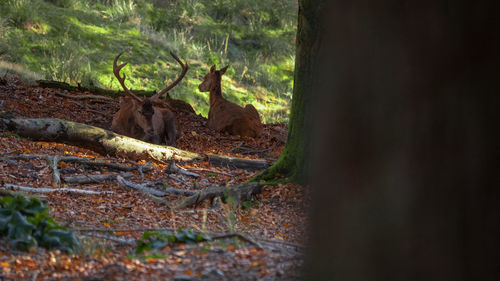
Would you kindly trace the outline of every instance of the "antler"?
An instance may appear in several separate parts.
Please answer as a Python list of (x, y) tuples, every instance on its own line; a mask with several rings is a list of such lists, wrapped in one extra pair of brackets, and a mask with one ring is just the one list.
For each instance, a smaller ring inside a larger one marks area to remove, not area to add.
[(131, 91), (127, 88), (124, 82), (126, 78), (126, 76), (124, 73), (122, 78), (120, 75), (120, 70), (128, 63), (124, 63), (118, 66), (117, 63), (117, 62), (119, 58), (122, 54), (124, 52), (120, 52), (115, 58), (113, 64), (113, 72), (115, 76), (118, 80), (125, 92), (125, 93), (138, 101), (142, 102), (142, 99), (137, 96)]
[(162, 95), (170, 90), (178, 84), (183, 78), (187, 72), (188, 70), (188, 64), (186, 61), (185, 65), (174, 53), (170, 51), (170, 55), (179, 63), (182, 68), (182, 71), (179, 77), (172, 83), (164, 89), (153, 96), (152, 99), (159, 99)]

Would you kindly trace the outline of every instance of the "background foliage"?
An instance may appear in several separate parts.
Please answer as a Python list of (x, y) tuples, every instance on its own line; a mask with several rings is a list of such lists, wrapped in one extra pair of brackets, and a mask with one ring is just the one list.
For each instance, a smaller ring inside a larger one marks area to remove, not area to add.
[(6, 72), (17, 72), (27, 79), (46, 78), (86, 86), (120, 89), (112, 74), (112, 59), (121, 51), (126, 51), (121, 60), (130, 64), (122, 70), (127, 74), (127, 85), (133, 89), (157, 90), (163, 88), (179, 74), (179, 67), (167, 53), (172, 50), (191, 64), (191, 68), (183, 82), (171, 91), (171, 96), (190, 102), (198, 112), (206, 116), (208, 111), (208, 93), (199, 93), (197, 86), (212, 64), (216, 64), (219, 68), (229, 64), (230, 68), (223, 82), (223, 91), (228, 99), (239, 104), (252, 103), (262, 114), (265, 122), (286, 121), (292, 91), (297, 4), (294, 0), (163, 0), (101, 0), (87, 1), (65, 0), (1, 0), (0, 19), (0, 75)]

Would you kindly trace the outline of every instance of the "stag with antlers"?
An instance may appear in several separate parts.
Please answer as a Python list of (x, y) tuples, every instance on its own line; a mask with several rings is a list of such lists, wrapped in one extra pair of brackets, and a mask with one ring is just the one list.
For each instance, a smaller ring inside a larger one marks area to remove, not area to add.
[(238, 105), (227, 100), (222, 96), (221, 85), (221, 80), (222, 76), (226, 71), (228, 67), (227, 66), (217, 71), (214, 64), (207, 75), (205, 75), (204, 80), (199, 86), (199, 91), (210, 93), (209, 102), (208, 127), (217, 131), (224, 131), (230, 134), (235, 135), (254, 137), (258, 137), (262, 132), (263, 126), (260, 120), (259, 114), (253, 105), (248, 104), (243, 108)]
[(176, 117), (172, 108), (159, 98), (177, 85), (184, 77), (188, 69), (188, 64), (181, 61), (174, 53), (170, 52), (170, 55), (180, 64), (182, 71), (179, 77), (171, 84), (151, 97), (139, 97), (127, 88), (125, 84), (126, 75), (120, 76), (120, 71), (127, 63), (117, 65), (117, 61), (123, 52), (115, 57), (113, 64), (113, 72), (125, 92), (126, 96), (121, 99), (119, 111), (115, 113), (111, 126), (111, 130), (117, 133), (155, 144), (165, 144), (175, 146), (176, 141), (180, 134)]

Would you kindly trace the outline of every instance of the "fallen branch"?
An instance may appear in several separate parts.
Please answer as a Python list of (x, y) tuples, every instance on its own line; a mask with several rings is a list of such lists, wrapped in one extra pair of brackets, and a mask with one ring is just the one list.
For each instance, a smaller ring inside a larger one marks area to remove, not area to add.
[(190, 190), (181, 189), (171, 188), (166, 188), (162, 189), (162, 192), (169, 194), (172, 194), (184, 196), (189, 196), (197, 194), (200, 191)]
[(188, 176), (199, 177), (200, 177), (200, 175), (186, 170), (177, 166), (175, 163), (175, 159), (172, 159), (169, 164), (168, 167), (164, 170), (165, 172), (170, 174), (171, 173), (183, 174)]
[[(116, 97), (124, 95), (122, 91), (111, 90), (103, 89), (95, 87), (83, 87), (79, 85), (76, 87), (63, 82), (47, 80), (36, 80), (37, 86), (45, 88), (54, 88), (67, 90), (69, 91), (92, 92), (100, 95)], [(155, 94), (155, 91), (133, 90), (132, 91), (137, 94), (151, 96)]]
[(81, 184), (96, 183), (100, 183), (107, 180), (116, 180), (118, 175), (126, 179), (130, 178), (132, 174), (128, 173), (123, 173), (121, 174), (117, 174), (97, 175), (93, 175), (71, 176), (63, 177), (63, 181), (69, 184)]
[(227, 198), (233, 198), (238, 203), (245, 201), (251, 200), (251, 196), (254, 194), (260, 193), (262, 185), (257, 182), (249, 182), (227, 187), (219, 187), (209, 188), (201, 190), (196, 194), (182, 200), (174, 209), (179, 209), (189, 207), (193, 207), (199, 205), (203, 201), (207, 199), (211, 200), (216, 197)]
[(78, 189), (70, 188), (35, 188), (16, 185), (12, 184), (7, 184), (7, 183), (3, 185), (5, 186), (3, 187), (13, 189), (20, 190), (25, 192), (42, 193), (63, 192), (67, 192), (77, 194), (97, 194), (110, 193), (114, 193), (111, 191), (95, 191)]
[(74, 99), (98, 99), (102, 100), (115, 101), (112, 97), (107, 96), (93, 95), (89, 94), (85, 95), (71, 95), (60, 92), (55, 92), (55, 95), (69, 98)]
[(265, 160), (251, 159), (240, 158), (213, 154), (207, 154), (208, 161), (213, 165), (227, 168), (232, 169), (239, 168), (237, 169), (256, 170), (261, 170), (269, 167), (269, 163)]
[[(59, 156), (58, 162), (77, 163), (92, 166), (100, 166), (105, 167), (116, 170), (125, 171), (132, 171), (136, 170), (143, 171), (148, 171), (153, 168), (148, 163), (143, 166), (137, 163), (133, 162), (136, 167), (131, 167), (114, 163), (105, 162), (109, 159), (97, 158), (89, 158), (73, 156)], [(20, 159), (25, 160), (29, 160), (42, 158), (43, 159), (47, 157), (46, 155), (28, 154), (24, 154), (20, 155), (13, 155), (1, 157), (4, 159), (12, 159), (16, 160)], [(54, 157), (53, 155), (48, 157)]]
[[(18, 192), (4, 189), (0, 189), (0, 196), (9, 196), (13, 197), (17, 196), (21, 196), (29, 198), (30, 197), (34, 197), (33, 195), (23, 192)], [(39, 195), (35, 197), (41, 200), (41, 201), (46, 203), (47, 201), (47, 197), (43, 195)]]
[(179, 178), (172, 175), (168, 175), (167, 177), (183, 184), (187, 186), (190, 186), (187, 182)]
[(163, 196), (167, 195), (164, 192), (138, 184), (135, 184), (126, 180), (122, 177), (121, 176), (117, 176), (116, 178), (118, 183), (121, 187), (126, 187), (138, 190), (140, 192), (145, 195), (149, 197), (156, 202), (160, 204), (162, 204), (170, 208), (170, 203), (167, 201), (163, 199), (158, 197), (159, 196)]
[(0, 117), (0, 128), (14, 132), (20, 136), (27, 137), (36, 140), (51, 141), (62, 142), (86, 148), (91, 149), (103, 155), (114, 155), (128, 158), (136, 160), (143, 159), (150, 159), (161, 162), (167, 162), (173, 159), (175, 154), (175, 159), (183, 161), (202, 161), (206, 160), (215, 165), (231, 168), (252, 169), (264, 169), (268, 167), (269, 163), (263, 160), (256, 160), (224, 156), (212, 154), (201, 154), (190, 152), (167, 146), (155, 145), (114, 133), (104, 129), (79, 123), (53, 118), (33, 118), (11, 117), (4, 115)]

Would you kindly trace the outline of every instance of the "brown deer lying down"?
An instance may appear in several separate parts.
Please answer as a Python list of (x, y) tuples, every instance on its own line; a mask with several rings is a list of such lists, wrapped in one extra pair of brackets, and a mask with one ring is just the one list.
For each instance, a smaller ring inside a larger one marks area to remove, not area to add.
[(175, 146), (177, 138), (179, 137), (180, 133), (175, 115), (171, 107), (166, 103), (159, 99), (162, 95), (177, 85), (184, 77), (188, 69), (188, 65), (183, 63), (176, 55), (170, 52), (171, 56), (181, 65), (182, 71), (179, 77), (171, 84), (161, 91), (149, 98), (145, 97), (141, 98), (136, 95), (128, 89), (124, 83), (126, 75), (120, 76), (120, 71), (127, 63), (117, 65), (117, 62), (122, 53), (115, 57), (113, 64), (113, 72), (127, 95), (121, 99), (119, 111), (115, 113), (112, 121), (111, 130), (119, 134), (121, 134), (155, 144), (165, 144)]
[(229, 66), (227, 66), (219, 70), (218, 71), (214, 64), (211, 68), (209, 73), (204, 77), (204, 81), (199, 86), (199, 90), (203, 92), (210, 92), (209, 102), (210, 106), (208, 117), (208, 127), (217, 131), (225, 131), (232, 135), (236, 135), (254, 137), (258, 137), (261, 133), (263, 127), (258, 113), (254, 106), (250, 104), (248, 104), (243, 108), (227, 100), (222, 96), (221, 87), (221, 78)]

